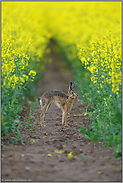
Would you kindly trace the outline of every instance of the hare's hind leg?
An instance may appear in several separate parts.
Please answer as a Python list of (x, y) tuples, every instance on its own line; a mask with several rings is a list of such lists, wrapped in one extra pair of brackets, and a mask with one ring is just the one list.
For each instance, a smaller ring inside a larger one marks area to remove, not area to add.
[(44, 120), (44, 116), (47, 110), (51, 103), (49, 102), (42, 107), (42, 112), (40, 116), (40, 125), (43, 127), (47, 126), (43, 124)]

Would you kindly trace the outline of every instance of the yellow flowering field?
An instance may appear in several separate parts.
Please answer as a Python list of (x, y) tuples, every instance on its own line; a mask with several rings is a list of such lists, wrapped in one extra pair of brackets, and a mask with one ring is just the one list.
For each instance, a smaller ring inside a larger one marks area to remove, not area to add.
[(10, 129), (14, 120), (18, 117), (16, 114), (22, 110), (21, 105), (22, 101), (23, 91), (27, 89), (29, 84), (35, 80), (36, 74), (40, 70), (45, 69), (45, 63), (43, 57), (50, 39), (54, 40), (62, 51), (67, 61), (75, 72), (75, 76), (82, 99), (87, 104), (91, 105), (92, 110), (88, 111), (89, 119), (92, 122), (90, 126), (91, 130), (87, 132), (85, 129), (80, 131), (86, 134), (86, 138), (93, 140), (104, 140), (109, 145), (119, 145), (121, 142), (121, 103), (122, 63), (121, 59), (122, 37), (121, 35), (122, 29), (121, 19), (122, 3), (114, 1), (95, 1), (89, 2), (85, 1), (79, 2), (15, 2), (1, 2), (2, 17), (1, 21), (2, 31), (1, 35), (2, 39), (2, 45), (1, 56), (2, 60), (1, 65), (2, 107), (2, 115), (3, 133), (6, 135), (8, 129)]
[[(2, 59), (1, 66), (1, 76), (2, 98), (2, 114), (3, 118), (2, 123), (2, 133), (6, 136), (8, 129), (11, 129), (14, 120), (18, 117), (17, 113), (21, 112), (22, 108), (22, 101), (23, 91), (27, 89), (35, 77), (37, 72), (36, 69), (40, 67), (40, 70), (42, 70), (44, 64), (43, 61), (41, 66), (38, 64), (42, 58), (47, 45), (49, 40), (50, 34), (44, 27), (43, 20), (43, 16), (40, 11), (38, 7), (35, 3), (17, 2), (2, 2), (2, 20), (1, 18), (2, 31), (1, 36), (2, 40), (1, 59)], [(37, 22), (39, 20), (40, 24)], [(34, 12), (33, 10), (34, 7)]]

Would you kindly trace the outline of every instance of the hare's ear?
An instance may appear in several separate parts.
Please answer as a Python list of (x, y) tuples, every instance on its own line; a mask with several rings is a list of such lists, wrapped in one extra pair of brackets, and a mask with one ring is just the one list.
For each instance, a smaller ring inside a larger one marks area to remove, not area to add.
[(72, 89), (74, 89), (76, 85), (76, 84), (75, 82), (72, 86)]
[(69, 87), (69, 91), (68, 89), (69, 93), (72, 89), (72, 82), (70, 82)]

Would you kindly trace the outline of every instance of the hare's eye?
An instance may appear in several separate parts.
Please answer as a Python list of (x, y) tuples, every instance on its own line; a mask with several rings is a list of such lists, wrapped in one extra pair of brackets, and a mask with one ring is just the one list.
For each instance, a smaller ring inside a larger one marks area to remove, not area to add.
[(73, 95), (73, 90), (72, 93)]

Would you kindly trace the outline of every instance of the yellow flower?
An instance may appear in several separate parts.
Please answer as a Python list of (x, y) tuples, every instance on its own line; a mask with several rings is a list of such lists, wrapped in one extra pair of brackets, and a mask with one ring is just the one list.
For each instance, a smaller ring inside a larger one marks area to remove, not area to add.
[(72, 158), (73, 156), (72, 152), (71, 151), (68, 155), (67, 154), (68, 158)]
[(23, 74), (23, 77), (26, 78), (26, 82), (27, 81), (29, 77), (27, 75)]
[(104, 78), (104, 75), (101, 75), (102, 78)]
[(61, 151), (56, 150), (53, 152), (58, 153), (63, 153), (65, 151), (63, 150), (59, 150)]
[(51, 154), (47, 154), (48, 158), (49, 157), (53, 156)]
[(25, 82), (24, 78), (21, 78), (20, 76), (20, 80), (23, 84)]
[(98, 174), (101, 174), (101, 171), (98, 171)]
[(30, 75), (36, 76), (34, 75), (36, 75), (36, 71), (32, 70), (31, 70), (29, 74)]
[(35, 140), (33, 139), (31, 139), (31, 142), (35, 142)]

